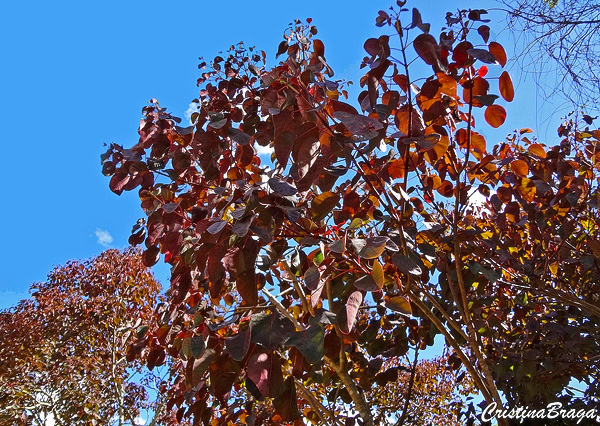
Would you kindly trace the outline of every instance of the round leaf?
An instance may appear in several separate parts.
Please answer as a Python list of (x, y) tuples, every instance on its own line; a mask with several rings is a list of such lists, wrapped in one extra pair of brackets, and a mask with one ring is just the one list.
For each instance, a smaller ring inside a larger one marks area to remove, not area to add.
[(516, 160), (511, 163), (511, 169), (518, 175), (522, 177), (526, 177), (528, 175), (529, 171), (529, 170), (528, 166), (526, 162), (522, 160)]
[(352, 242), (359, 255), (363, 258), (368, 259), (374, 259), (378, 257), (382, 254), (385, 249), (388, 237), (382, 236), (375, 237), (371, 237), (364, 240), (352, 240)]
[(381, 289), (377, 284), (374, 279), (372, 275), (367, 274), (362, 276), (354, 282), (354, 287), (360, 290), (366, 291), (373, 292), (381, 290)]
[(412, 315), (412, 309), (409, 300), (402, 296), (397, 296), (384, 300), (385, 307), (393, 311), (398, 312), (402, 314), (408, 315)]
[(422, 273), (420, 266), (414, 261), (408, 257), (398, 253), (393, 256), (392, 259), (393, 264), (402, 272), (408, 275), (420, 276)]
[(546, 158), (547, 155), (542, 145), (540, 144), (533, 144), (528, 147), (528, 151), (534, 155), (540, 158)]
[(339, 194), (330, 191), (326, 191), (313, 199), (311, 206), (311, 212), (313, 220), (318, 221), (323, 220), (339, 202)]
[(495, 128), (500, 127), (504, 122), (506, 118), (506, 111), (502, 106), (498, 105), (491, 105), (486, 108), (484, 116), (488, 124)]
[(499, 43), (495, 42), (491, 42), (488, 47), (490, 52), (501, 66), (504, 67), (507, 61), (507, 57), (506, 53), (504, 49)]

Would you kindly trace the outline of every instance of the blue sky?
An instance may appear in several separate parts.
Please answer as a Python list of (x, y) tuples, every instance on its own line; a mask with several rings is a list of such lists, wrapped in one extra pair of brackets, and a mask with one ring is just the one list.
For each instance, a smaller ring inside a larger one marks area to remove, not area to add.
[[(373, 24), (378, 9), (386, 9), (393, 3), (389, 0), (356, 1), (250, 2), (231, 1), (226, 2), (180, 1), (171, 3), (151, 1), (142, 2), (105, 0), (101, 2), (41, 1), (6, 2), (0, 17), (3, 65), (0, 69), (0, 95), (3, 130), (0, 137), (4, 160), (0, 170), (3, 187), (0, 220), (3, 226), (0, 248), (0, 310), (27, 296), (30, 284), (44, 279), (53, 266), (99, 254), (106, 247), (124, 248), (132, 225), (142, 215), (136, 193), (126, 193), (119, 198), (108, 190), (108, 179), (101, 174), (99, 156), (104, 150), (103, 144), (115, 142), (129, 147), (136, 142), (141, 109), (149, 99), (156, 98), (173, 113), (182, 116), (197, 93), (198, 56), (209, 58), (239, 41), (266, 51), (271, 65), (284, 28), (294, 19), (312, 17), (326, 48), (326, 57), (336, 72), (336, 77), (359, 81), (364, 39), (382, 34)], [(532, 127), (553, 143), (558, 114), (550, 123), (543, 120), (554, 113), (555, 106), (536, 99), (535, 90), (531, 82), (521, 82), (517, 68), (511, 70), (516, 86), (516, 99), (507, 108), (509, 119), (499, 130), (486, 133), (490, 145), (517, 127)], [(434, 34), (438, 31), (449, 2), (408, 1), (407, 7), (419, 7), (426, 22), (431, 22)], [(512, 46), (500, 15), (492, 15), (492, 39), (497, 38), (511, 53)], [(452, 2), (453, 7), (485, 7), (484, 2)], [(167, 282), (166, 268), (160, 268), (156, 277)]]

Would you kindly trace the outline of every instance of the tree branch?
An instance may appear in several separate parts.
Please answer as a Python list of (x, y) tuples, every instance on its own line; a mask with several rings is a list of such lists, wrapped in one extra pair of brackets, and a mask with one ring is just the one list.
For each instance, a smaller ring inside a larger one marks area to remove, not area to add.
[(375, 425), (370, 408), (365, 399), (363, 393), (359, 392), (353, 380), (349, 376), (347, 372), (343, 367), (343, 360), (340, 360), (340, 365), (336, 364), (332, 359), (325, 355), (324, 359), (326, 362), (336, 373), (345, 387), (355, 405), (355, 408), (358, 412), (366, 426), (375, 426)]
[(408, 389), (403, 410), (401, 417), (396, 424), (396, 426), (403, 426), (407, 416), (413, 389), (417, 366), (419, 350), (418, 345), (415, 350), (414, 360), (408, 385)]

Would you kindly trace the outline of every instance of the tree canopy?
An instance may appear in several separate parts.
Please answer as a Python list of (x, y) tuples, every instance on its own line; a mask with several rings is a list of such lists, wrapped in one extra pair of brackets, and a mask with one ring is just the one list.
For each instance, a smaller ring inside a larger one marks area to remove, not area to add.
[(141, 409), (148, 408), (150, 383), (144, 380), (144, 356), (126, 363), (128, 348), (137, 335), (142, 335), (146, 326), (154, 324), (153, 313), (161, 287), (141, 261), (140, 251), (131, 249), (124, 252), (109, 250), (90, 260), (82, 262), (73, 261), (52, 271), (45, 282), (32, 284), (33, 297), (0, 314), (0, 424), (25, 424), (88, 425), (92, 424), (113, 425), (133, 424)]
[[(501, 127), (515, 94), (502, 45), (491, 39), (484, 9), (463, 10), (446, 16), (447, 25), (437, 37), (418, 11), (399, 1), (390, 11), (380, 11), (375, 21), (383, 35), (365, 40), (358, 101), (348, 101), (345, 81), (336, 79), (312, 20), (292, 22), (278, 48), (279, 64), (268, 65), (263, 51), (237, 44), (211, 61), (201, 63), (200, 93), (191, 126), (185, 126), (154, 99), (142, 111), (138, 142), (128, 149), (113, 143), (102, 157), (103, 170), (116, 194), (137, 189), (145, 216), (135, 227), (129, 243), (145, 245), (143, 260), (148, 267), (163, 258), (172, 267), (168, 302), (157, 309), (158, 324), (131, 348), (131, 357), (149, 352), (145, 362), (151, 369), (173, 360), (167, 407), (197, 424), (378, 424), (384, 422), (407, 424), (409, 415), (421, 415), (411, 399), (421, 391), (416, 378), (427, 364), (401, 364), (403, 357), (432, 345), (440, 334), (448, 350), (445, 373), (455, 386), (468, 376), (486, 404), (507, 402), (541, 407), (552, 400), (587, 408), (597, 397), (598, 310), (599, 258), (598, 176), (600, 132), (571, 116), (560, 126), (558, 143), (538, 141), (527, 127), (516, 131), (495, 145), (485, 139), (485, 129)], [(399, 406), (381, 395), (407, 369)], [(459, 410), (455, 418), (473, 422), (477, 411), (473, 406)], [(586, 388), (576, 396), (568, 386), (574, 378)], [(256, 154), (264, 146), (272, 150), (270, 161)]]

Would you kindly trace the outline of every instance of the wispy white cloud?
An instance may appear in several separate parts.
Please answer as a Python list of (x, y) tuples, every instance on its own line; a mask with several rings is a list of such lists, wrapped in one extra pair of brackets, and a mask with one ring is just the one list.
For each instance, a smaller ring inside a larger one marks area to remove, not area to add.
[(189, 105), (188, 109), (185, 111), (184, 116), (189, 122), (191, 126), (193, 124), (191, 121), (191, 117), (193, 113), (198, 112), (198, 103), (194, 102), (191, 102)]
[(97, 243), (105, 247), (109, 247), (109, 245), (113, 242), (113, 238), (108, 231), (103, 230), (99, 228), (97, 228), (95, 232), (95, 234), (97, 238)]
[(256, 144), (255, 143), (255, 147), (259, 156), (271, 156), (274, 151), (273, 147), (267, 146), (263, 146)]

